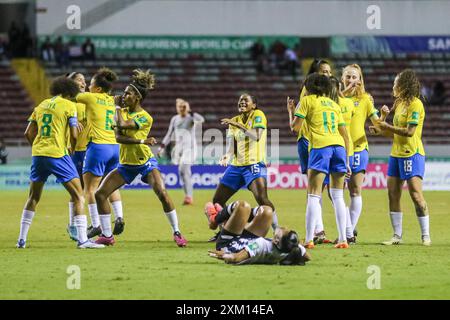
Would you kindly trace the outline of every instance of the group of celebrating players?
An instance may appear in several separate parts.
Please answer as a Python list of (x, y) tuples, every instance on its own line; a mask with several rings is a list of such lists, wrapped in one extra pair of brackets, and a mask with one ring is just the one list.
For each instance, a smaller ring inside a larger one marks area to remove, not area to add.
[[(211, 230), (221, 229), (215, 237), (216, 247), (208, 255), (236, 264), (256, 263), (301, 265), (311, 259), (305, 249), (312, 249), (316, 244), (330, 243), (325, 234), (322, 218), (322, 193), (326, 187), (334, 208), (339, 237), (334, 242), (336, 248), (348, 248), (349, 244), (356, 243), (357, 224), (362, 211), (362, 198), (361, 191), (369, 159), (365, 125), (367, 119), (371, 120), (370, 133), (393, 139), (388, 171), (388, 189), (390, 217), (394, 234), (384, 245), (396, 245), (402, 242), (402, 214), (400, 200), (403, 185), (406, 180), (422, 232), (422, 245), (430, 245), (428, 208), (422, 193), (422, 183), (425, 167), (425, 155), (421, 137), (425, 112), (420, 98), (420, 84), (414, 71), (407, 69), (397, 74), (393, 87), (394, 104), (392, 108), (382, 106), (380, 117), (371, 96), (365, 90), (362, 69), (354, 63), (343, 68), (341, 81), (332, 75), (330, 64), (324, 60), (315, 60), (301, 88), (298, 104), (288, 96), (287, 103), (290, 129), (297, 134), (299, 156), (302, 173), (308, 176), (305, 241), (301, 245), (297, 232), (279, 226), (275, 207), (268, 197), (266, 159), (267, 120), (255, 97), (247, 93), (241, 95), (238, 102), (238, 115), (230, 119), (222, 119), (221, 123), (227, 126), (227, 151), (218, 162), (227, 168), (211, 201), (205, 205), (205, 212)], [(174, 204), (167, 192), (155, 157), (150, 148), (158, 142), (149, 135), (154, 119), (142, 108), (142, 102), (155, 83), (154, 75), (148, 71), (136, 70), (121, 96), (111, 96), (113, 83), (118, 77), (111, 70), (102, 68), (91, 78), (89, 92), (85, 92), (86, 84), (83, 75), (75, 72), (54, 80), (51, 86), (51, 98), (43, 101), (32, 113), (25, 135), (32, 146), (32, 158), (30, 192), (22, 214), (18, 248), (25, 248), (28, 231), (48, 176), (53, 173), (70, 194), (68, 232), (79, 248), (101, 248), (115, 243), (114, 235), (122, 233), (125, 225), (119, 189), (141, 175), (142, 181), (151, 185), (160, 202), (172, 228), (174, 240), (179, 247), (186, 247), (187, 241), (180, 232)], [(184, 204), (193, 204), (193, 198), (190, 165), (195, 157), (195, 140), (184, 141), (181, 134), (181, 142), (177, 141), (174, 154), (186, 194)], [(205, 121), (201, 115), (191, 113), (188, 102), (177, 99), (177, 116), (172, 118), (169, 130), (159, 149), (158, 156), (170, 141), (173, 132), (180, 128), (193, 131), (195, 124)], [(227, 203), (232, 196), (244, 186), (251, 191), (258, 205), (255, 209), (244, 201)], [(92, 225), (87, 227), (87, 218), (84, 214), (84, 198), (87, 202)], [(344, 198), (344, 189), (347, 184), (351, 200), (347, 207)], [(271, 226), (274, 236), (271, 240), (265, 238)], [(386, 118), (393, 112), (393, 125), (387, 123)], [(111, 222), (111, 206), (115, 216), (113, 229)]]

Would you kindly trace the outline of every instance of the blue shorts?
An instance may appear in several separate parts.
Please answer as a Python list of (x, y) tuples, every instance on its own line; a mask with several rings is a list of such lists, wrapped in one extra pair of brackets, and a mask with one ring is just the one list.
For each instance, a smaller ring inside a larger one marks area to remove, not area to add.
[(119, 174), (123, 177), (127, 184), (131, 184), (136, 177), (141, 173), (141, 179), (143, 182), (148, 184), (147, 176), (152, 170), (157, 169), (159, 170), (158, 161), (154, 158), (150, 158), (145, 164), (141, 165), (125, 165), (121, 164), (118, 166), (118, 170)]
[(303, 137), (298, 140), (297, 144), (301, 170), (302, 174), (307, 174), (308, 164), (309, 153), (308, 149), (309, 145), (309, 141)]
[(246, 166), (234, 166), (230, 165), (226, 170), (223, 176), (220, 181), (220, 183), (236, 191), (245, 186), (247, 189), (254, 180), (258, 178), (262, 178), (267, 179), (267, 170), (266, 165), (262, 162)]
[(308, 169), (312, 169), (326, 174), (333, 173), (347, 173), (346, 163), (347, 157), (345, 148), (341, 146), (329, 146), (324, 148), (316, 149), (311, 149), (310, 154), (309, 160)]
[(390, 156), (388, 166), (388, 176), (401, 178), (399, 179), (403, 180), (408, 180), (413, 177), (417, 176), (423, 179), (425, 171), (425, 156), (421, 155), (419, 153), (407, 158), (402, 158), (394, 157)]
[[(324, 180), (323, 184), (325, 185), (329, 185), (330, 181), (330, 176), (331, 175), (327, 174)], [(353, 156), (350, 156), (349, 159), (349, 165), (352, 166), (353, 164)]]
[(71, 158), (72, 158), (72, 160), (75, 165), (77, 171), (79, 175), (82, 175), (84, 160), (86, 153), (86, 151), (75, 151)]
[(64, 156), (61, 158), (54, 158), (42, 156), (33, 156), (32, 160), (30, 179), (33, 182), (46, 182), (48, 177), (52, 174), (57, 178), (57, 183), (65, 183), (79, 177), (74, 164), (69, 156)]
[(364, 150), (359, 152), (355, 152), (353, 158), (354, 158), (352, 168), (351, 166), (352, 172), (353, 173), (357, 173), (368, 170), (367, 169), (367, 168), (369, 161), (369, 154), (367, 150)]
[(118, 167), (119, 163), (119, 144), (96, 144), (92, 142), (88, 144), (83, 168), (83, 174), (89, 172), (93, 174), (94, 176), (101, 177), (106, 175), (113, 170)]

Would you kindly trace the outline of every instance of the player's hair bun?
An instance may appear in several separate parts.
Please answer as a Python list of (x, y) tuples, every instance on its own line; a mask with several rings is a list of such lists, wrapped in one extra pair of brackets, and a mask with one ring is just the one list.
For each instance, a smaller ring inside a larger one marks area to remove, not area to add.
[(155, 83), (155, 75), (149, 70), (144, 71), (140, 69), (135, 69), (134, 71), (133, 69), (132, 81), (131, 85), (134, 89), (138, 91), (139, 95), (141, 96), (141, 100), (145, 99), (147, 95), (148, 91), (154, 89)]
[(149, 70), (144, 71), (140, 69), (136, 69), (134, 70), (133, 71), (133, 77), (132, 75), (133, 84), (146, 89), (149, 90), (154, 89), (155, 83), (155, 75)]

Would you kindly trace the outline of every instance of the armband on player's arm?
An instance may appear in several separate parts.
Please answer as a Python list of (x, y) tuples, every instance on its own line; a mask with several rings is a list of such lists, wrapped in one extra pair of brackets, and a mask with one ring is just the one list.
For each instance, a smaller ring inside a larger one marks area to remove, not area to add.
[(70, 117), (69, 120), (69, 126), (72, 127), (77, 127), (78, 125), (78, 121), (77, 117)]

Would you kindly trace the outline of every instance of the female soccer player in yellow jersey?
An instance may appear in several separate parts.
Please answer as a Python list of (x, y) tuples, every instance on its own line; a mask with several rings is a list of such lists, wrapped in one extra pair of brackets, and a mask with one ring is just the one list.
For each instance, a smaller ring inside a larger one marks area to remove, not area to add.
[[(228, 166), (213, 197), (213, 202), (208, 202), (205, 207), (205, 213), (209, 215), (217, 214), (226, 203), (240, 188), (245, 187), (251, 191), (255, 199), (259, 205), (265, 205), (270, 207), (275, 211), (274, 206), (267, 196), (267, 171), (265, 163), (266, 157), (267, 121), (265, 115), (257, 106), (256, 98), (244, 92), (240, 97), (238, 103), (238, 109), (240, 114), (230, 119), (225, 118), (221, 120), (222, 124), (228, 125), (227, 138), (227, 143), (229, 147), (226, 153), (220, 160), (220, 164), (224, 166)], [(277, 228), (278, 223), (276, 214), (274, 213), (272, 225), (273, 229)], [(216, 221), (219, 225), (225, 221)], [(256, 213), (257, 209), (252, 212)]]
[[(117, 167), (119, 163), (119, 146), (116, 140), (112, 126), (114, 122), (115, 108), (114, 97), (109, 95), (112, 89), (112, 83), (117, 80), (117, 75), (109, 69), (102, 68), (92, 77), (89, 88), (89, 92), (79, 94), (76, 98), (77, 102), (84, 104), (86, 108), (86, 116), (89, 129), (88, 138), (88, 144), (83, 169), (83, 174), (84, 190), (88, 205), (92, 225), (89, 229), (87, 237), (92, 238), (101, 234), (100, 222), (97, 207), (95, 200), (95, 192), (100, 184), (102, 178)], [(122, 203), (119, 190), (116, 190), (110, 197), (110, 201), (116, 215), (114, 234), (119, 234), (123, 232), (124, 226)]]
[[(431, 245), (429, 226), (429, 216), (428, 207), (422, 192), (422, 181), (425, 169), (425, 152), (421, 138), (425, 114), (423, 103), (419, 100), (420, 90), (420, 84), (413, 70), (407, 69), (397, 75), (394, 81), (393, 94), (395, 101), (391, 111), (386, 105), (382, 109), (382, 116), (384, 120), (389, 112), (394, 112), (393, 125), (388, 124), (384, 121), (380, 123), (380, 129), (388, 133), (393, 140), (392, 148), (388, 168), (388, 187), (390, 218), (394, 233), (392, 239), (382, 244), (388, 245), (396, 245), (402, 243), (402, 218), (401, 201), (402, 187), (406, 179), (411, 198), (414, 204), (422, 234), (422, 243), (427, 246)], [(377, 131), (375, 126), (370, 129)]]
[(154, 75), (147, 71), (135, 70), (131, 82), (126, 88), (122, 97), (117, 97), (116, 101), (118, 105), (116, 109), (117, 124), (115, 126), (116, 138), (120, 145), (120, 165), (109, 174), (102, 183), (95, 195), (100, 215), (102, 233), (96, 242), (100, 244), (112, 245), (116, 242), (111, 231), (110, 208), (107, 200), (110, 195), (124, 185), (129, 184), (141, 173), (143, 182), (150, 184), (161, 202), (165, 213), (171, 225), (173, 232), (173, 238), (179, 247), (185, 247), (187, 243), (186, 239), (181, 235), (178, 225), (178, 220), (176, 211), (172, 200), (166, 191), (164, 182), (161, 176), (158, 164), (149, 146), (156, 144), (156, 140), (152, 138), (147, 138), (153, 123), (153, 118), (142, 108), (141, 104), (147, 94), (154, 86)]
[(307, 205), (305, 247), (313, 248), (314, 228), (316, 224), (316, 218), (321, 209), (320, 203), (325, 176), (331, 173), (330, 192), (335, 212), (339, 235), (339, 241), (335, 248), (348, 248), (345, 231), (347, 211), (345, 205), (343, 193), (345, 176), (351, 174), (348, 157), (349, 141), (340, 107), (328, 97), (331, 92), (331, 83), (328, 77), (317, 74), (313, 74), (307, 77), (305, 84), (307, 94), (301, 101), (295, 113), (295, 118), (291, 125), (295, 130), (300, 130), (304, 122), (308, 123), (310, 134), (310, 154), (308, 164), (308, 200)]
[[(81, 184), (83, 187), (82, 172), (83, 164), (87, 146), (88, 142), (88, 132), (86, 114), (85, 105), (81, 103), (75, 103), (77, 111), (77, 118), (79, 123), (78, 132), (77, 142), (75, 148), (72, 148), (73, 153), (71, 157), (74, 163), (78, 173), (80, 177)], [(72, 240), (77, 241), (77, 230), (74, 221), (74, 214), (73, 210), (74, 206), (74, 202), (72, 198), (69, 202), (69, 223), (67, 229), (68, 234)], [(80, 93), (84, 93), (86, 86), (85, 78), (83, 74), (78, 72), (67, 73), (66, 77), (75, 81), (78, 85)]]
[[(362, 187), (368, 163), (369, 163), (368, 143), (365, 131), (365, 123), (367, 119), (370, 119), (373, 125), (379, 124), (378, 111), (375, 109), (372, 97), (365, 91), (364, 81), (362, 71), (359, 65), (355, 64), (351, 64), (346, 66), (343, 70), (342, 79), (344, 86), (343, 92), (344, 96), (351, 99), (354, 104), (354, 115), (352, 119), (352, 124), (350, 130), (350, 135), (352, 139), (354, 154), (352, 168), (352, 175), (349, 181), (348, 186), (350, 194), (350, 212), (353, 228), (355, 229), (362, 211)], [(354, 230), (355, 236), (357, 232)]]
[(45, 100), (35, 108), (29, 120), (29, 124), (24, 135), (32, 146), (32, 162), (30, 178), (30, 188), (29, 197), (25, 205), (22, 215), (19, 239), (17, 244), (17, 248), (25, 248), (28, 232), (35, 214), (36, 207), (41, 197), (44, 185), (49, 175), (55, 175), (58, 182), (62, 183), (74, 201), (74, 220), (78, 235), (78, 248), (100, 248), (104, 247), (88, 240), (86, 232), (87, 224), (87, 217), (83, 214), (84, 198), (79, 176), (67, 150), (67, 140), (66, 131), (70, 129), (70, 138), (72, 146), (76, 145), (77, 131), (77, 113), (75, 104), (67, 99), (73, 99), (79, 91), (77, 84), (73, 81), (64, 77), (60, 77), (53, 81), (50, 90), (53, 97)]
[[(302, 174), (307, 174), (309, 153), (309, 139), (308, 134), (309, 132), (307, 123), (304, 122), (299, 132), (294, 131), (292, 127), (291, 130), (297, 133), (297, 144), (298, 152)], [(328, 61), (320, 59), (314, 59), (310, 66), (307, 76), (311, 74), (316, 73), (329, 77), (332, 76), (331, 67)], [(320, 212), (316, 220), (317, 222), (314, 233), (314, 241), (319, 244), (326, 243), (331, 243), (331, 241), (327, 239), (325, 234), (322, 216), (322, 212)], [(288, 104), (287, 104), (289, 116), (289, 122), (292, 123), (294, 118), (295, 108), (295, 102), (288, 97)], [(305, 95), (306, 91), (304, 84), (303, 84), (300, 91), (299, 103)]]

